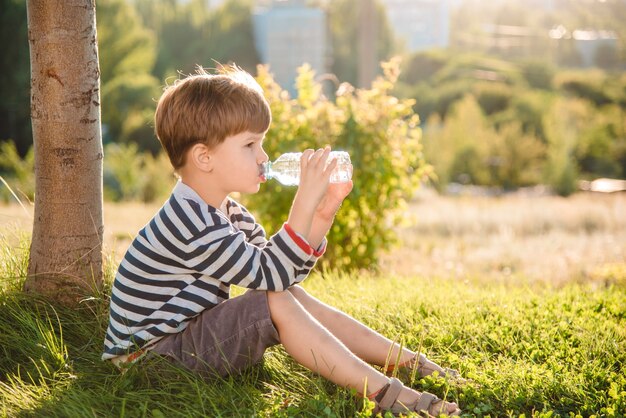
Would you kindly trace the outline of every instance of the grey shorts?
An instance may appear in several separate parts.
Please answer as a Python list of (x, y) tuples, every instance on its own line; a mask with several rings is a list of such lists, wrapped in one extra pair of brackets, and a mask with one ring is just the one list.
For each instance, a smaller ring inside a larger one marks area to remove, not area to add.
[(266, 349), (279, 343), (279, 335), (271, 320), (266, 291), (249, 291), (240, 296), (229, 299), (195, 317), (182, 332), (165, 337), (156, 343), (150, 353), (165, 356), (191, 370), (204, 375), (215, 375), (224, 376), (237, 373), (261, 360)]

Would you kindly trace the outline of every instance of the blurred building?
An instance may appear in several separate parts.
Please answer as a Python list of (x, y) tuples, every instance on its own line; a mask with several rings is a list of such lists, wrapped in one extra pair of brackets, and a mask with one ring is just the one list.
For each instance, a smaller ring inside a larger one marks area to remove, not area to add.
[(475, 35), (473, 42), (482, 47), (486, 47), (488, 52), (493, 53), (501, 54), (508, 57), (530, 57), (537, 54), (544, 56), (545, 50), (549, 45), (547, 41), (546, 31), (540, 28), (528, 26), (505, 25), (497, 24), (483, 24), (481, 27), (482, 31), (482, 35)]
[(419, 51), (434, 48), (446, 48), (449, 44), (450, 0), (381, 0), (385, 6), (389, 22), (397, 38), (403, 43), (406, 50), (410, 52)]
[(619, 38), (616, 32), (608, 30), (580, 29), (569, 31), (563, 26), (559, 25), (549, 31), (549, 37), (556, 43), (557, 47), (562, 48), (571, 43), (578, 57), (576, 65), (587, 67), (598, 66), (602, 67), (607, 66), (611, 66), (611, 60), (615, 65), (619, 60)]
[(580, 56), (583, 67), (590, 67), (599, 64), (600, 53), (614, 53), (617, 60), (618, 42), (618, 38), (616, 33), (612, 31), (602, 30), (573, 30), (572, 35), (576, 49)]
[(306, 0), (274, 0), (262, 2), (255, 10), (253, 17), (255, 40), (255, 45), (263, 63), (268, 64), (278, 84), (293, 95), (295, 94), (295, 79), (297, 75), (297, 68), (308, 62), (317, 75), (327, 72), (327, 31), (326, 14), (322, 9), (308, 6)]

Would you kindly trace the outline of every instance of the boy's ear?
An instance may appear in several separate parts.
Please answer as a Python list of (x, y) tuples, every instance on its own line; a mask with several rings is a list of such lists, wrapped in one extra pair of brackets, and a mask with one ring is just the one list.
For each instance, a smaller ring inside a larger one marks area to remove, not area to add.
[(189, 151), (189, 155), (190, 161), (196, 168), (204, 172), (210, 173), (213, 169), (213, 159), (210, 152), (209, 148), (204, 144), (199, 143), (194, 145), (193, 145)]

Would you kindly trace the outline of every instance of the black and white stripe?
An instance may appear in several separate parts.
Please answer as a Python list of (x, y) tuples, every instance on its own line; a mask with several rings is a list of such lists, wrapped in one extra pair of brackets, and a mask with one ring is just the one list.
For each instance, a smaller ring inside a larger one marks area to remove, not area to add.
[(109, 326), (105, 338), (103, 359), (108, 359), (134, 351), (166, 335), (183, 331), (189, 320), (204, 310), (209, 309), (228, 298), (230, 285), (234, 284), (252, 289), (283, 290), (305, 278), (318, 259), (300, 247), (284, 227), (268, 240), (263, 229), (243, 206), (230, 199), (220, 211), (206, 204), (191, 188), (179, 181), (169, 199), (149, 223), (138, 233), (119, 266), (112, 289)]

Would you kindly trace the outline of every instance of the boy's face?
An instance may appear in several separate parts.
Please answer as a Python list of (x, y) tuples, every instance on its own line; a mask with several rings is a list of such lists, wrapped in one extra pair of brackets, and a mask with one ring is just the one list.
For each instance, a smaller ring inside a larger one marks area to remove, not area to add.
[(268, 161), (268, 157), (263, 148), (264, 133), (243, 132), (236, 135), (228, 137), (217, 146), (210, 150), (210, 155), (213, 160), (211, 177), (227, 195), (233, 192), (248, 193), (255, 193), (259, 191), (260, 183), (265, 181), (262, 168), (262, 164)]

